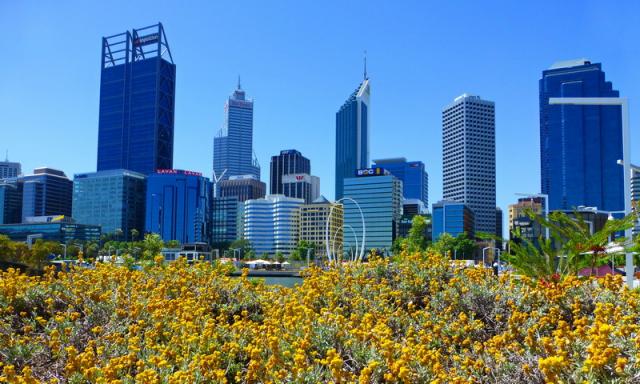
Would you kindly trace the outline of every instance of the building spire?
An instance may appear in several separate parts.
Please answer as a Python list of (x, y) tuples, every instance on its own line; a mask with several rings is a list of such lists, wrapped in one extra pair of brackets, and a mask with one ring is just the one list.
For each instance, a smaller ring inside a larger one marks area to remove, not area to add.
[(367, 70), (367, 52), (368, 51), (364, 50), (364, 80), (366, 80), (368, 79)]
[(237, 89), (239, 90), (243, 89), (241, 87), (241, 79), (239, 74), (238, 77)]

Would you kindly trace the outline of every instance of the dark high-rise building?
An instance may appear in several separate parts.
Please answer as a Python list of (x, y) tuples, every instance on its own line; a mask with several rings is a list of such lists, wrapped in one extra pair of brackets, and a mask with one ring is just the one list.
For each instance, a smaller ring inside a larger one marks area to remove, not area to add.
[(213, 218), (212, 222), (213, 230), (213, 244), (220, 246), (225, 243), (230, 243), (240, 238), (239, 229), (241, 216), (243, 209), (244, 203), (240, 202), (237, 196), (230, 197), (215, 197), (213, 200)]
[(37, 168), (32, 175), (28, 175), (21, 178), (24, 183), (23, 187), (22, 222), (28, 217), (39, 216), (49, 216), (58, 215), (71, 216), (72, 212), (72, 203), (73, 183), (62, 171), (50, 168)]
[(619, 93), (605, 77), (601, 64), (583, 59), (557, 63), (543, 73), (539, 83), (540, 117), (541, 192), (549, 195), (549, 210), (569, 210), (582, 206), (596, 207), (601, 210), (616, 211), (624, 209), (624, 190), (623, 169), (616, 161), (622, 158), (622, 127), (620, 106), (549, 105), (549, 97), (618, 97)]
[(10, 162), (8, 158), (8, 153), (5, 160), (6, 161), (0, 161), (0, 180), (10, 178), (14, 178), (18, 177), (21, 173), (21, 164), (18, 162)]
[(454, 201), (466, 204), (473, 212), (475, 216), (475, 231), (493, 235), (496, 231), (496, 187), (495, 134), (495, 104), (491, 101), (484, 100), (477, 96), (463, 94), (443, 109), (442, 115), (443, 135), (443, 200), (448, 201)]
[(161, 170), (148, 176), (147, 181), (146, 204), (146, 219), (145, 224), (146, 232), (158, 233), (164, 241), (177, 240), (181, 243), (210, 242), (211, 238), (211, 211), (212, 189), (210, 180), (197, 172), (170, 169)]
[(254, 199), (264, 198), (266, 194), (266, 184), (260, 181), (253, 176), (249, 175), (242, 176), (232, 176), (231, 178), (222, 181), (217, 184), (220, 191), (219, 196), (222, 197), (237, 197), (238, 201), (243, 202), (247, 200)]
[(153, 173), (157, 169), (169, 169), (173, 168), (174, 112), (176, 69), (162, 24), (155, 25), (103, 38), (102, 53), (97, 170), (126, 169), (145, 174)]
[(344, 179), (354, 177), (357, 170), (369, 167), (369, 146), (370, 136), (369, 121), (370, 84), (365, 70), (365, 78), (355, 91), (348, 98), (336, 114), (336, 165), (335, 195), (336, 201), (344, 196)]
[(425, 169), (424, 163), (420, 161), (407, 162), (406, 158), (392, 158), (384, 159), (374, 160), (374, 166), (383, 168), (387, 170), (392, 174), (403, 182), (403, 197), (406, 199), (419, 199), (428, 207), (428, 175)]
[(10, 180), (4, 180), (0, 181), (0, 224), (7, 224), (20, 223), (22, 218), (23, 181), (16, 179), (12, 179)]
[(253, 100), (247, 99), (238, 79), (238, 87), (225, 103), (225, 120), (223, 128), (219, 131), (214, 140), (213, 170), (216, 177), (220, 177), (224, 180), (234, 176), (251, 175), (260, 181), (260, 167), (255, 157), (252, 144), (253, 136)]
[(307, 205), (317, 198), (314, 192), (314, 180), (310, 173), (310, 161), (298, 151), (293, 149), (281, 151), (279, 155), (272, 156), (271, 160), (270, 175), (270, 194), (281, 194), (289, 197), (300, 198), (304, 199)]
[(129, 240), (141, 240), (131, 238), (133, 229), (137, 230), (140, 236), (144, 233), (145, 199), (146, 180), (144, 174), (126, 170), (111, 170), (92, 173), (77, 174), (74, 178), (73, 207), (73, 217), (78, 223), (100, 225), (103, 233), (113, 234), (118, 230), (122, 231), (122, 239)]

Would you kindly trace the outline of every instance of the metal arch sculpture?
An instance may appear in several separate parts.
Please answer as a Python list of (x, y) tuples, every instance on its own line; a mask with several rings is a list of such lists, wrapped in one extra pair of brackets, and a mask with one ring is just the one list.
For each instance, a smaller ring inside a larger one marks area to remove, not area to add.
[(329, 226), (333, 211), (336, 205), (346, 200), (350, 201), (354, 203), (358, 209), (360, 213), (362, 222), (362, 231), (363, 231), (361, 247), (360, 252), (355, 261), (359, 261), (363, 259), (364, 255), (364, 251), (366, 236), (366, 229), (364, 217), (362, 209), (357, 201), (349, 197), (344, 197), (337, 200), (331, 205), (328, 217), (327, 218), (326, 225), (325, 238), (326, 250), (328, 257), (329, 262), (336, 261), (338, 260), (337, 255), (331, 255), (330, 242)]
[[(356, 253), (358, 249), (358, 238), (356, 233), (353, 227), (352, 226), (347, 224), (348, 225), (342, 225), (340, 229), (334, 233), (334, 235), (332, 241), (332, 246), (333, 252), (336, 256), (337, 258), (336, 247), (336, 238), (340, 231), (345, 229), (345, 227), (350, 229), (353, 234), (355, 240), (356, 246)], [(353, 252), (350, 261), (355, 261), (355, 259), (353, 256)], [(344, 253), (344, 248), (343, 251)]]

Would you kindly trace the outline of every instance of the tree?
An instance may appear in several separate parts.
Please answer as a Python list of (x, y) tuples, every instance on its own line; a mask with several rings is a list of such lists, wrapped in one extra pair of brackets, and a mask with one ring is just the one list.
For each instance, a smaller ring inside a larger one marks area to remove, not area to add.
[(139, 236), (139, 231), (136, 229), (134, 228), (130, 230), (131, 237), (131, 241), (137, 241), (137, 240)]
[(473, 255), (477, 247), (475, 241), (468, 238), (466, 233), (464, 232), (456, 237), (454, 241), (454, 249), (456, 258), (460, 259), (461, 258), (467, 258)]
[(508, 261), (521, 273), (531, 277), (545, 278), (555, 274), (577, 274), (582, 268), (589, 267), (593, 269), (604, 260), (608, 260), (608, 256), (603, 252), (612, 235), (633, 226), (636, 219), (634, 213), (620, 220), (608, 220), (602, 229), (592, 234), (590, 226), (578, 212), (574, 212), (574, 218), (562, 212), (552, 212), (548, 219), (528, 211), (529, 216), (538, 222), (544, 227), (549, 228), (551, 239), (540, 238), (540, 251), (529, 241), (523, 241), (519, 244), (513, 241), (509, 242), (511, 254), (507, 256)]
[(305, 240), (301, 240), (296, 247), (292, 252), (290, 256), (290, 259), (298, 261), (306, 260), (307, 254), (309, 253), (310, 260), (313, 260), (315, 256), (315, 245), (310, 242)]
[(275, 255), (275, 260), (280, 263), (284, 262), (285, 260), (284, 254), (280, 251), (277, 251)]
[(180, 248), (180, 242), (177, 240), (169, 240), (171, 241), (167, 241), (165, 245), (166, 245), (167, 248), (174, 248), (172, 249)]
[(121, 228), (117, 228), (114, 232), (114, 233), (116, 240), (121, 241), (122, 239), (123, 234), (123, 230)]
[(146, 234), (143, 243), (143, 260), (153, 260), (155, 256), (159, 255), (164, 245), (164, 243), (158, 234), (153, 233), (151, 234)]
[(8, 236), (0, 234), (0, 260), (5, 261), (11, 261), (15, 260), (13, 252), (12, 243), (12, 242)]
[(35, 243), (32, 247), (30, 254), (27, 260), (27, 264), (37, 269), (41, 269), (50, 256), (62, 254), (62, 247), (59, 243), (50, 241), (45, 241), (41, 239), (37, 239)]
[(238, 239), (233, 242), (229, 245), (229, 249), (231, 250), (238, 249), (240, 250), (240, 254), (239, 258), (242, 259), (249, 256), (250, 253), (252, 248), (251, 249), (251, 244), (248, 240), (244, 239)]
[(419, 215), (415, 215), (412, 220), (412, 225), (409, 231), (408, 237), (406, 239), (406, 243), (408, 252), (419, 252), (423, 250), (427, 247), (427, 240), (424, 234), (426, 232), (427, 224), (426, 220), (423, 216)]
[(442, 233), (436, 242), (432, 244), (432, 249), (436, 252), (453, 258), (453, 251), (456, 244), (454, 237), (449, 234), (445, 232), (446, 233)]

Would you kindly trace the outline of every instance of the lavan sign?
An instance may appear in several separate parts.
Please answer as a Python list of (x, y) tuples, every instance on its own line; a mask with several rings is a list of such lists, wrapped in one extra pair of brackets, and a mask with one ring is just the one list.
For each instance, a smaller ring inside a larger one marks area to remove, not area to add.
[(153, 33), (155, 34), (151, 34), (136, 38), (133, 42), (134, 47), (136, 47), (150, 44), (158, 42), (159, 38), (159, 34), (157, 33)]

